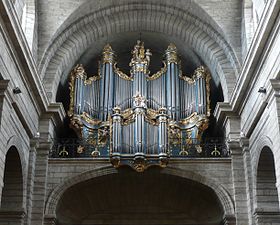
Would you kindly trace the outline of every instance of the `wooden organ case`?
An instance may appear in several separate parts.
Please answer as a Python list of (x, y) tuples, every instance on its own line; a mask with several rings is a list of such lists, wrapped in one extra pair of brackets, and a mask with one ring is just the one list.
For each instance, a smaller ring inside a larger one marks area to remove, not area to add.
[(209, 72), (202, 66), (196, 69), (191, 77), (183, 76), (180, 61), (177, 54), (177, 50), (175, 44), (170, 44), (164, 54), (163, 66), (156, 74), (150, 74), (149, 66), (152, 53), (148, 49), (144, 49), (144, 42), (138, 41), (132, 52), (132, 58), (129, 65), (131, 69), (128, 75), (121, 71), (117, 66), (115, 54), (110, 45), (105, 45), (99, 65), (98, 74), (88, 78), (83, 66), (79, 64), (72, 71), (70, 77), (70, 108), (68, 113), (72, 126), (86, 146), (78, 146), (77, 153), (82, 154), (86, 151), (90, 151), (93, 157), (105, 156), (109, 158), (114, 167), (128, 165), (140, 172), (152, 165), (166, 166), (170, 157), (174, 155), (188, 155), (187, 145), (194, 144), (197, 152), (203, 151), (200, 145), (203, 132), (208, 126), (208, 118), (210, 114), (209, 86), (210, 76)]

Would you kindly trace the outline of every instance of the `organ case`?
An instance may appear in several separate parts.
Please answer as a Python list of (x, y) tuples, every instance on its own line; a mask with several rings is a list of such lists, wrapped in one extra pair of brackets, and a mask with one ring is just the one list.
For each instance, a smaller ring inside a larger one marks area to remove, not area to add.
[(101, 60), (98, 69), (98, 74), (88, 78), (84, 68), (79, 64), (72, 71), (70, 77), (70, 108), (68, 112), (72, 126), (81, 138), (87, 143), (88, 150), (80, 146), (79, 150), (91, 151), (92, 156), (108, 156), (114, 166), (129, 165), (138, 171), (144, 171), (148, 166), (155, 165), (166, 166), (169, 158), (174, 154), (181, 155), (188, 155), (187, 146), (191, 144), (195, 144), (197, 151), (202, 152), (200, 145), (203, 132), (208, 126), (208, 118), (210, 114), (210, 89), (209, 85), (210, 75), (206, 68), (201, 66), (196, 69), (191, 77), (183, 75), (180, 62), (175, 44), (170, 44), (164, 54), (163, 66), (156, 74), (150, 74), (149, 67), (152, 54), (149, 49), (144, 49), (144, 42), (138, 41), (132, 51), (132, 58), (130, 64), (131, 69), (129, 76), (119, 69), (116, 62), (116, 57), (110, 45), (104, 47)]

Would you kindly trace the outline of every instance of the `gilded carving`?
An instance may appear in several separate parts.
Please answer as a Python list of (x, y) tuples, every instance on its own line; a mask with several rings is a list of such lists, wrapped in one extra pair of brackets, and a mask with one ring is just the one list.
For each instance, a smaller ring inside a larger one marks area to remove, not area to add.
[(117, 63), (115, 63), (114, 66), (114, 71), (116, 74), (117, 75), (123, 79), (125, 80), (132, 81), (133, 81), (133, 77), (129, 76), (123, 72), (117, 67)]
[(158, 79), (160, 77), (164, 74), (166, 73), (167, 69), (166, 63), (163, 61), (163, 65), (165, 65), (160, 69), (161, 70), (156, 73), (150, 76), (147, 76), (147, 80), (151, 81), (154, 80)]

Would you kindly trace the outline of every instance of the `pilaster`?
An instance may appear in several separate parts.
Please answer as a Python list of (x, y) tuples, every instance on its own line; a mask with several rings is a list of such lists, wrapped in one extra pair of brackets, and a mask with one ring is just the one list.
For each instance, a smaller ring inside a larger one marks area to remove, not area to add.
[(35, 166), (34, 177), (33, 198), (32, 204), (31, 221), (31, 225), (42, 225), (43, 223), (44, 213), (44, 209), (46, 197), (47, 183), (48, 161), (48, 157), (52, 144), (50, 141), (46, 140), (40, 140), (38, 149), (37, 150), (37, 154)]
[[(275, 105), (277, 116), (277, 121), (278, 127), (277, 131), (278, 131), (277, 137), (279, 137), (280, 133), (280, 80), (278, 79), (270, 79), (270, 84), (268, 88), (271, 89), (272, 95), (272, 101)], [(275, 163), (276, 185), (278, 194), (279, 202), (279, 209), (280, 207), (280, 155), (278, 149), (279, 151), (280, 146), (280, 142), (279, 138), (275, 138), (274, 143), (275, 149), (274, 153)]]
[(255, 224), (255, 220), (253, 218), (253, 184), (252, 173), (251, 156), (249, 148), (249, 139), (244, 137), (243, 137), (241, 138), (240, 139), (240, 146), (242, 149), (243, 158), (244, 168), (245, 179), (246, 187), (247, 202), (248, 214), (249, 225), (253, 225)]
[[(245, 165), (243, 159), (243, 150), (240, 144), (241, 137), (240, 122), (240, 118), (238, 114), (234, 112), (230, 104), (228, 103), (218, 103), (214, 113), (218, 123), (222, 125), (225, 130), (225, 135), (227, 142), (228, 148), (231, 154), (231, 166), (233, 186), (234, 199), (236, 224), (241, 225), (247, 225), (249, 221), (248, 217), (248, 207), (246, 189), (245, 169)], [(231, 218), (224, 224), (233, 224), (233, 219)]]
[(231, 163), (232, 171), (233, 182), (234, 192), (234, 200), (235, 204), (236, 224), (248, 224), (248, 217), (247, 198), (246, 191), (244, 167), (242, 151), (239, 140), (229, 140), (227, 143), (229, 148), (231, 152), (232, 164)]
[[(9, 82), (9, 80), (0, 80), (0, 135), (2, 131), (1, 125), (2, 123), (2, 115), (4, 99), (5, 99), (8, 86)], [(5, 160), (4, 149), (2, 149), (3, 145), (2, 147), (0, 146), (0, 181), (0, 204), (1, 202), (2, 191), (3, 185), (4, 172)], [(0, 136), (0, 139), (4, 138), (3, 137)]]
[(35, 139), (30, 140), (30, 146), (29, 157), (28, 170), (27, 189), (27, 197), (26, 204), (27, 214), (25, 220), (25, 225), (29, 225), (31, 221), (32, 206), (34, 186), (35, 168), (36, 159), (37, 155), (37, 149), (39, 146), (39, 139), (37, 138), (33, 138)]
[[(36, 160), (34, 174), (33, 201), (32, 199), (31, 225), (40, 225), (44, 224), (44, 210), (46, 198), (47, 186), (48, 165), (48, 161), (49, 153), (51, 149), (53, 143), (52, 142), (54, 135), (55, 127), (62, 123), (65, 116), (65, 112), (61, 103), (53, 103), (49, 105), (48, 110), (41, 118), (39, 128), (39, 145), (36, 152)], [(49, 224), (55, 224), (51, 223), (48, 219)]]

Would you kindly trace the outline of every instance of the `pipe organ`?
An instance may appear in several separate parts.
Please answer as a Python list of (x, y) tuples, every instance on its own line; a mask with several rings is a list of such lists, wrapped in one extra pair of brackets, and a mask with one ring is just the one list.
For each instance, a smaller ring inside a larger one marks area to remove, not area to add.
[(196, 69), (191, 77), (183, 75), (180, 62), (175, 44), (170, 44), (164, 54), (163, 67), (155, 74), (150, 74), (149, 67), (152, 54), (149, 49), (144, 49), (144, 42), (138, 41), (132, 51), (132, 58), (130, 64), (130, 74), (126, 74), (119, 69), (116, 62), (116, 57), (110, 45), (105, 46), (99, 63), (98, 74), (88, 78), (83, 66), (79, 64), (72, 71), (70, 77), (70, 108), (68, 113), (72, 126), (78, 134), (80, 138), (84, 140), (88, 147), (79, 146), (79, 154), (89, 150), (94, 157), (101, 155), (110, 157), (112, 164), (116, 167), (123, 165), (129, 165), (138, 171), (142, 171), (152, 165), (159, 165), (165, 167), (172, 154), (187, 155), (187, 146), (194, 143), (198, 152), (202, 151), (200, 144), (203, 131), (207, 128), (210, 109), (209, 95), (210, 91), (209, 85), (210, 75), (203, 65)]

